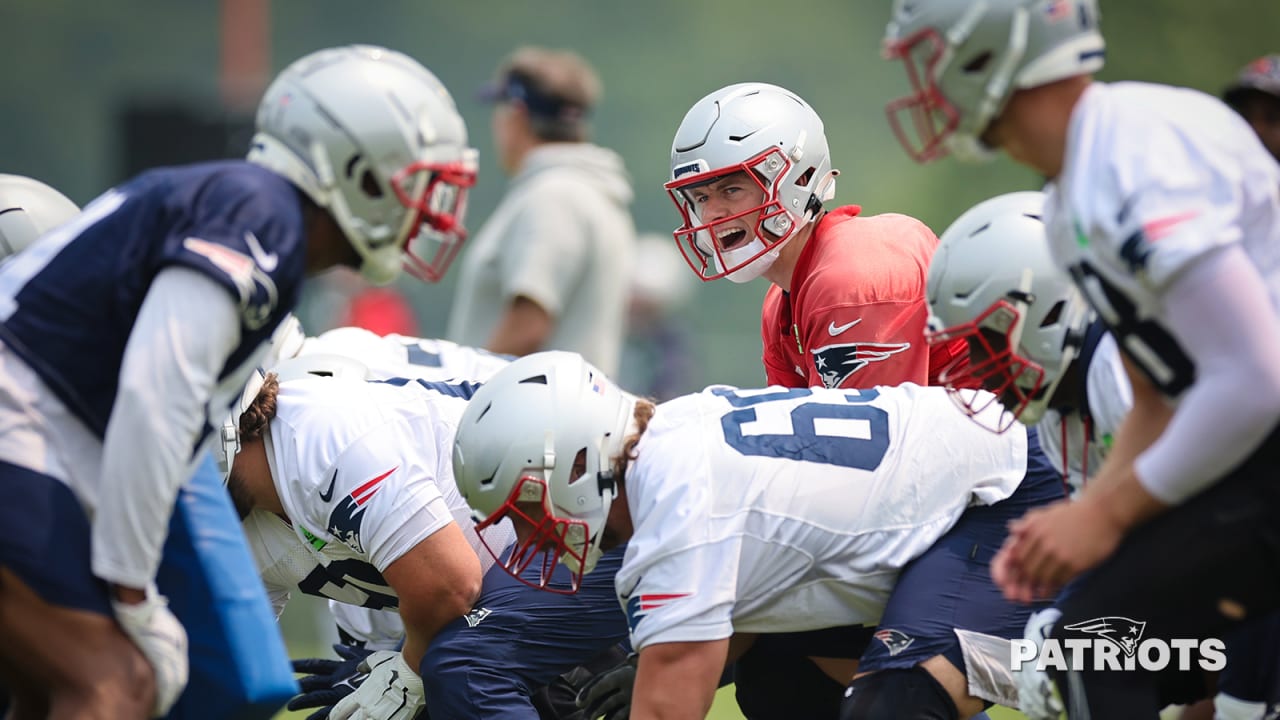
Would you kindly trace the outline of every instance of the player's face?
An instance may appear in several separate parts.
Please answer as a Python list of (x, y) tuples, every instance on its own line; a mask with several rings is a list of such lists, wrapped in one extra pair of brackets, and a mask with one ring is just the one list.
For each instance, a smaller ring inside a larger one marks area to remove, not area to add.
[(703, 224), (711, 224), (744, 212), (748, 214), (714, 225), (715, 241), (722, 251), (735, 249), (748, 243), (753, 236), (759, 220), (759, 212), (748, 212), (764, 204), (764, 192), (758, 183), (745, 171), (738, 171), (706, 184), (683, 191)]
[(997, 358), (1004, 356), (1008, 349), (1008, 337), (989, 328), (979, 328), (979, 335), (966, 338), (969, 349), (969, 363), (977, 375), (981, 377), (984, 389), (997, 394), (1001, 403), (1007, 408), (1016, 408), (1021, 403), (1021, 399), (1005, 374), (984, 372), (984, 366)]
[(1251, 126), (1269, 152), (1280, 161), (1280, 97), (1259, 93), (1250, 93), (1240, 104), (1238, 111)]
[(240, 520), (244, 520), (252, 510), (254, 506), (252, 495), (244, 478), (242, 472), (238, 472), (234, 463), (227, 478), (227, 489)]
[[(517, 539), (521, 547), (531, 540), (536, 544), (532, 548), (537, 551), (559, 551), (555, 542), (556, 538), (544, 532), (537, 532), (538, 528), (543, 527), (548, 518), (554, 518), (554, 512), (550, 507), (550, 503), (545, 501), (517, 501), (514, 506), (519, 511), (510, 515), (517, 534)], [(571, 469), (570, 484), (576, 483), (586, 472), (586, 456), (584, 450), (579, 452)]]
[(491, 128), (494, 144), (497, 151), (499, 162), (506, 174), (510, 176), (517, 170), (518, 163), (517, 138), (520, 119), (518, 111), (511, 103), (503, 101), (495, 104), (492, 111), (491, 120)]

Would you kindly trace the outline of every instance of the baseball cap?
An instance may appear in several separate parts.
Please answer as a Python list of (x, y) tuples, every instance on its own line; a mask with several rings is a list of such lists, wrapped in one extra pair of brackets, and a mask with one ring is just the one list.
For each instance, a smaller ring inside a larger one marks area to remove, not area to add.
[(494, 80), (480, 89), (477, 99), (491, 103), (509, 101), (517, 101), (524, 105), (531, 115), (553, 120), (574, 121), (584, 118), (599, 99), (601, 92), (601, 83), (594, 69), (580, 56), (570, 51), (531, 47), (525, 47), (517, 50), (500, 66)]
[(1240, 71), (1235, 83), (1227, 88), (1223, 93), (1223, 100), (1230, 105), (1235, 106), (1248, 94), (1252, 92), (1260, 92), (1280, 97), (1280, 55), (1273, 54), (1261, 57), (1251, 62)]

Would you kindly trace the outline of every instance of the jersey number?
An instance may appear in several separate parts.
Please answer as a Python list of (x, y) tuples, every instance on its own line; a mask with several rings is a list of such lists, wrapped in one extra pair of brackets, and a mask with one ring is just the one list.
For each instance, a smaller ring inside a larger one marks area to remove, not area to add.
[(847, 404), (809, 402), (795, 406), (790, 413), (792, 434), (775, 433), (751, 434), (744, 433), (744, 425), (758, 421), (757, 406), (775, 402), (812, 396), (812, 390), (801, 388), (773, 391), (761, 394), (744, 394), (723, 387), (711, 390), (738, 409), (723, 415), (721, 422), (726, 442), (743, 455), (791, 459), (872, 471), (880, 465), (889, 447), (888, 413), (881, 408), (865, 404), (879, 396), (876, 390), (856, 391), (842, 395)]
[(327, 565), (317, 565), (298, 585), (298, 589), (304, 593), (378, 610), (398, 607), (398, 597), (376, 588), (388, 588), (387, 582), (372, 565), (356, 559), (337, 559)]

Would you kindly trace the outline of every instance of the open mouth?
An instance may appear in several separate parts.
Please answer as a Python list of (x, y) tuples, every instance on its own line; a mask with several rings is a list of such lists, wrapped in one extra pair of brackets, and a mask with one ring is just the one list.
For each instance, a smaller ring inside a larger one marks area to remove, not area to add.
[(731, 228), (721, 231), (717, 236), (717, 241), (722, 251), (733, 250), (746, 244), (748, 237), (745, 230), (738, 228)]

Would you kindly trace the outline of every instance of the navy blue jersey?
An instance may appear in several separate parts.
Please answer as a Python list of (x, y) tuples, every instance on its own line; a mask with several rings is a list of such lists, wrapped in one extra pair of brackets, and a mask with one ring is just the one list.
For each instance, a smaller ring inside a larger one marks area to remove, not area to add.
[(74, 220), (47, 235), (23, 253), (0, 267), (0, 338), (30, 365), (68, 408), (102, 438), (114, 404), (124, 350), (141, 305), (155, 277), (166, 267), (179, 266), (203, 273), (225, 287), (240, 311), (242, 341), (219, 371), (219, 382), (249, 358), (296, 302), (305, 271), (305, 241), (301, 197), (286, 179), (245, 161), (222, 161), (149, 171), (97, 198)]

